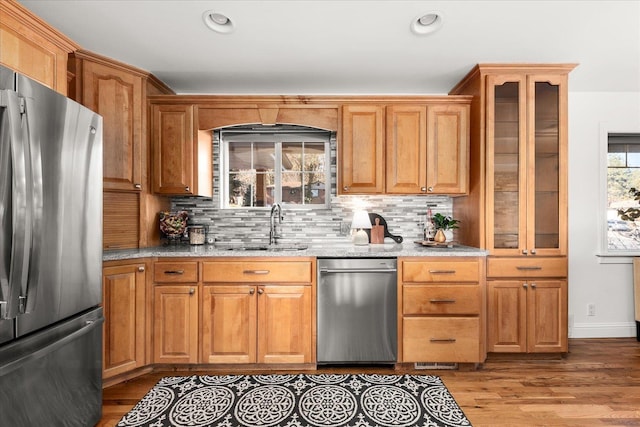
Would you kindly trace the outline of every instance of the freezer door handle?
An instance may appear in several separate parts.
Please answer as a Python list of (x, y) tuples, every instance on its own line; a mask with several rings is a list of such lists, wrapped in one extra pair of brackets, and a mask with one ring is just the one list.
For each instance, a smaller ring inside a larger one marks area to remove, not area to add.
[[(0, 167), (11, 174), (8, 179), (4, 179), (1, 196), (12, 196), (5, 197), (0, 208), (0, 220), (6, 225), (8, 233), (4, 233), (0, 245), (2, 252), (2, 271), (0, 277), (4, 307), (2, 317), (6, 319), (15, 318), (20, 312), (21, 303), (20, 298), (21, 292), (27, 288), (30, 243), (32, 234), (31, 219), (31, 202), (32, 204), (29, 146), (25, 141), (25, 135), (27, 131), (24, 99), (13, 91), (5, 90), (0, 92), (0, 106), (4, 107), (8, 125), (9, 141), (2, 144), (1, 163)], [(10, 252), (6, 254), (6, 248), (10, 248)], [(10, 238), (10, 242), (3, 241)], [(8, 200), (10, 205), (5, 205)]]

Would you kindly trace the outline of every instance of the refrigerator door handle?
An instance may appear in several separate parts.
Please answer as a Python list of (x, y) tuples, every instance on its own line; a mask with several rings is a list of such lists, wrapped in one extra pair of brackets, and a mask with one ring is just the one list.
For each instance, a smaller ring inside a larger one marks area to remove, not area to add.
[[(29, 147), (25, 142), (26, 125), (22, 126), (26, 118), (24, 112), (24, 100), (14, 91), (6, 90), (1, 92), (0, 103), (5, 108), (8, 120), (10, 153), (9, 170), (13, 172), (10, 181), (10, 209), (5, 209), (3, 222), (7, 222), (6, 214), (10, 214), (9, 236), (4, 236), (11, 241), (2, 242), (3, 252), (10, 248), (10, 254), (3, 253), (3, 264), (8, 279), (0, 277), (2, 284), (3, 309), (2, 318), (8, 319), (16, 317), (21, 311), (21, 291), (26, 288), (28, 277), (29, 253), (31, 242), (31, 193), (30, 188), (31, 166), (29, 160)], [(6, 256), (10, 256), (10, 262), (6, 261)]]

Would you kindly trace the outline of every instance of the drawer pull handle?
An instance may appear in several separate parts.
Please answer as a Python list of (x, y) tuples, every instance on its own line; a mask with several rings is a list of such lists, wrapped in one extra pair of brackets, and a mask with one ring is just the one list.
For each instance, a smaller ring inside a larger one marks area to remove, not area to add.
[(457, 339), (453, 338), (432, 338), (431, 337), (430, 342), (435, 343), (455, 343)]
[(271, 273), (270, 272), (270, 270), (245, 270), (244, 269), (243, 274), (264, 275)]
[(516, 268), (519, 270), (542, 270), (542, 267), (540, 266), (517, 266)]
[(456, 272), (456, 270), (429, 270), (429, 273), (434, 274), (455, 274)]
[(164, 274), (171, 275), (180, 275), (184, 274), (184, 270), (168, 270), (164, 272)]
[(441, 304), (454, 303), (457, 301), (454, 299), (432, 299), (431, 298), (430, 303), (437, 304)]

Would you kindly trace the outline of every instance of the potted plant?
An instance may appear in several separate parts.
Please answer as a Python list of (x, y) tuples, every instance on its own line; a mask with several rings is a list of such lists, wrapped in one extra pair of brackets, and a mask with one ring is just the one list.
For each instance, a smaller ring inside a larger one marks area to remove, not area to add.
[[(434, 225), (436, 229), (436, 236), (434, 240), (444, 242), (453, 240), (453, 229), (459, 228), (460, 221), (452, 218), (453, 217), (449, 215), (445, 216), (440, 213), (436, 213), (432, 218)], [(442, 236), (438, 236), (439, 232)]]

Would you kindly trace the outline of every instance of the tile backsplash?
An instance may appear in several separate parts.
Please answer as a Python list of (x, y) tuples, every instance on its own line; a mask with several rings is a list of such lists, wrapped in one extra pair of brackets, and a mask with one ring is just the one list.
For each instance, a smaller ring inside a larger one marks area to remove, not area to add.
[[(336, 196), (336, 142), (334, 134), (331, 140), (331, 199), (329, 208), (321, 209), (300, 209), (283, 207), (284, 218), (277, 228), (282, 242), (328, 243), (350, 241), (349, 229), (354, 209), (364, 207), (368, 212), (380, 214), (386, 220), (390, 234), (403, 236), (405, 243), (422, 238), (422, 225), (427, 209), (431, 208), (433, 213), (439, 212), (445, 215), (451, 215), (452, 201), (449, 196), (410, 195), (406, 196), (377, 195), (373, 196)], [(214, 131), (213, 144), (213, 180), (214, 198), (192, 197), (172, 197), (172, 210), (186, 210), (189, 214), (189, 225), (204, 225), (209, 235), (213, 235), (217, 242), (267, 243), (269, 236), (269, 208), (252, 208), (220, 209), (219, 196), (220, 179), (218, 134)]]

